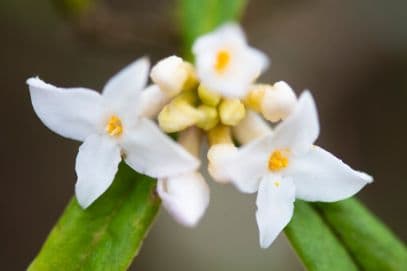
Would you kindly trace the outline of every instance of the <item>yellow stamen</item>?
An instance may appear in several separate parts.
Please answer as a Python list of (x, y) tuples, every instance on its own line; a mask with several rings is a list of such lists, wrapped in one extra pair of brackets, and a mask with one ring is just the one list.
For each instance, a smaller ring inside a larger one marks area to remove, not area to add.
[(219, 50), (216, 56), (215, 69), (218, 73), (221, 73), (226, 69), (230, 62), (230, 53), (226, 50)]
[(123, 127), (120, 118), (114, 115), (110, 117), (105, 128), (105, 130), (110, 136), (114, 136), (117, 137), (121, 135), (123, 131)]
[(268, 165), (269, 170), (274, 171), (278, 171), (287, 167), (289, 162), (287, 157), (284, 155), (284, 151), (279, 150), (275, 150), (270, 156), (269, 158)]

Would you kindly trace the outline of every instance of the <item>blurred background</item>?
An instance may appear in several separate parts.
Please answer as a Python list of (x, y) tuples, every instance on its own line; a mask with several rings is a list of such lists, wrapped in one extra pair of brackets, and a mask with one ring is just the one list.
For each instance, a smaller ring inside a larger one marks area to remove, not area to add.
[[(73, 193), (75, 179), (74, 160), (79, 144), (55, 135), (43, 126), (32, 110), (25, 80), (34, 75), (60, 86), (79, 86), (100, 89), (108, 78), (122, 67), (141, 55), (148, 55), (153, 61), (178, 52), (179, 42), (178, 28), (175, 22), (175, 1), (119, 0), (101, 1), (76, 18), (69, 12), (63, 11), (57, 1), (0, 0), (0, 94), (2, 122), (1, 130), (1, 164), (0, 231), (2, 243), (0, 254), (2, 270), (24, 270), (35, 255)], [(252, 45), (264, 51), (272, 58), (272, 65), (262, 80), (269, 83), (286, 79), (299, 93), (306, 88), (312, 89), (319, 109), (322, 132), (318, 144), (333, 152), (355, 168), (367, 171), (375, 177), (375, 183), (365, 188), (358, 197), (403, 239), (407, 238), (406, 200), (407, 176), (405, 155), (407, 151), (407, 28), (406, 18), (407, 2), (402, 0), (383, 1), (377, 0), (338, 1), (296, 0), (251, 0), (241, 21)], [(254, 215), (255, 199), (253, 195), (242, 195), (230, 186), (221, 186), (211, 183), (211, 203), (206, 215), (196, 229), (187, 229), (175, 223), (163, 209), (159, 216), (131, 270), (304, 270), (283, 235), (267, 250), (260, 250), (258, 243), (258, 233)]]

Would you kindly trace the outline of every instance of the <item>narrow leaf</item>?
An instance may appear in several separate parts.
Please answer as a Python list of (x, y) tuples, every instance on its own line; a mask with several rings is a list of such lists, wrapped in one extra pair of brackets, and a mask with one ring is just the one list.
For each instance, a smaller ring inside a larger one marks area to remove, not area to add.
[(330, 229), (325, 223), (319, 214), (314, 210), (310, 204), (299, 200), (295, 201), (295, 212), (290, 224), (286, 227), (285, 232), (290, 242), (305, 266), (310, 271), (345, 271), (359, 270), (346, 250)]
[(326, 204), (319, 203), (314, 205), (320, 212), (326, 221), (348, 249), (357, 263), (365, 270), (376, 271), (394, 271), (407, 270), (407, 250), (405, 245), (374, 215), (368, 210), (356, 199), (350, 199), (343, 201), (334, 203)]
[(40, 252), (27, 270), (31, 271), (72, 270), (126, 270), (137, 253), (158, 210), (160, 201), (155, 194), (155, 181), (147, 177), (136, 173), (124, 163), (121, 163), (113, 184), (105, 194), (87, 209), (83, 210), (78, 204), (76, 198), (72, 199), (59, 220), (49, 235)]
[(180, 26), (183, 39), (183, 48), (184, 56), (189, 59), (192, 59), (191, 54), (191, 48), (193, 43), (196, 38), (205, 33), (212, 30), (218, 26), (225, 22), (238, 20), (246, 5), (247, 0), (178, 0)]

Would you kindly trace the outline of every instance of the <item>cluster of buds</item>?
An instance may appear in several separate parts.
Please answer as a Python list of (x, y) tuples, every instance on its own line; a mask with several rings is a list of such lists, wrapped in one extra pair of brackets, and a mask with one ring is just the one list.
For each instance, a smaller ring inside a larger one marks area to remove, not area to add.
[(259, 84), (255, 82), (268, 63), (267, 57), (260, 52), (248, 46), (245, 38), (239, 26), (228, 24), (213, 32), (198, 39), (194, 45), (193, 49), (196, 59), (196, 68), (190, 63), (177, 56), (170, 56), (160, 61), (152, 68), (150, 76), (154, 84), (158, 86), (162, 92), (166, 99), (166, 104), (158, 114), (158, 122), (161, 129), (168, 133), (181, 132), (192, 127), (196, 127), (206, 134), (209, 147), (207, 155), (208, 161), (208, 170), (213, 179), (219, 182), (228, 182), (228, 178), (219, 173), (217, 169), (223, 160), (236, 152), (235, 141), (239, 144), (245, 144), (270, 132), (270, 127), (266, 121), (276, 123), (286, 118), (294, 110), (297, 100), (296, 95), (290, 86), (283, 80), (272, 85), (266, 84)]

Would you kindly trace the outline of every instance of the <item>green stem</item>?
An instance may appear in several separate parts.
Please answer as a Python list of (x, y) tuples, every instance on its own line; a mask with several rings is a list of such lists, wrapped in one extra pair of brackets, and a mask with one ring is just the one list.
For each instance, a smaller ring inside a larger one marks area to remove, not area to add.
[(121, 162), (118, 172), (112, 185), (107, 192), (87, 209), (83, 210), (78, 204), (75, 198), (70, 201), (63, 214), (52, 230), (38, 255), (27, 269), (30, 271), (73, 270), (126, 270), (136, 255), (160, 206), (160, 201), (155, 193), (155, 181), (150, 178), (138, 174), (125, 164)]
[(285, 232), (291, 244), (307, 269), (311, 271), (345, 271), (359, 270), (351, 257), (341, 243), (336, 237), (320, 216), (312, 207), (309, 203), (298, 200), (295, 203), (295, 212), (290, 224), (286, 227)]
[(356, 199), (350, 199), (343, 201), (329, 204), (325, 203), (314, 204), (315, 207), (341, 240), (344, 245), (352, 255), (356, 262), (366, 270), (373, 271), (380, 271), (384, 270), (389, 271), (407, 270), (407, 250), (405, 245), (374, 215), (367, 209)]

